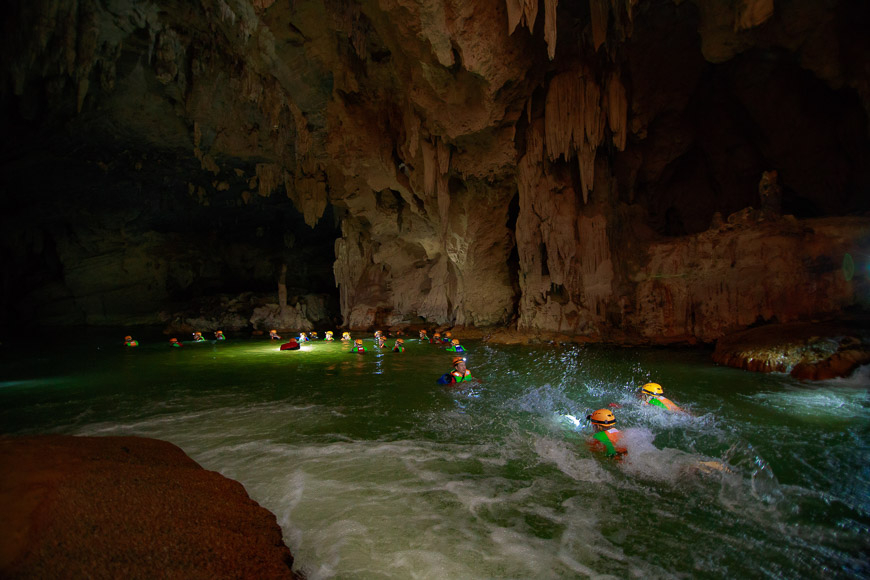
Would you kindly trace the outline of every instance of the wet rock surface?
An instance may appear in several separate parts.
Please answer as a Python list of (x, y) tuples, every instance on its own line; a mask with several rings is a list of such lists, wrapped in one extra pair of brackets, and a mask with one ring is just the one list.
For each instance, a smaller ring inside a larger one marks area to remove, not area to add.
[(844, 321), (812, 322), (769, 325), (732, 334), (718, 340), (713, 356), (714, 361), (720, 364), (752, 371), (789, 373), (796, 378), (808, 380), (820, 380), (848, 376), (859, 366), (870, 363), (870, 321), (864, 318)]
[(80, 437), (54, 436), (0, 437), (0, 519), (5, 523), (0, 546), (0, 578), (298, 578), (291, 570), (293, 559), (274, 516), (250, 498), (241, 484), (199, 466), (179, 448), (165, 441), (134, 437)]

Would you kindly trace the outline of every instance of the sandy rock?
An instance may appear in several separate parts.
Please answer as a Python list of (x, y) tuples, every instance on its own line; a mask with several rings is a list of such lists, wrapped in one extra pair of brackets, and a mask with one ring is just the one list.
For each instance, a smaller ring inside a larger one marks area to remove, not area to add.
[(137, 437), (78, 437), (52, 436), (0, 437), (0, 511), (5, 530), (0, 541), (0, 575), (4, 578), (135, 578), (175, 577), (211, 579), (216, 578), (297, 578), (291, 570), (293, 559), (283, 540), (275, 516), (250, 499), (241, 484), (200, 467), (179, 448), (167, 442)]

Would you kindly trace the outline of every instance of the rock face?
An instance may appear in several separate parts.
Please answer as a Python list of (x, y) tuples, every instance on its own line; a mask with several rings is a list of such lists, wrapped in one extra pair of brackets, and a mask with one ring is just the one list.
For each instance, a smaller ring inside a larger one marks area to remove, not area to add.
[(99, 437), (40, 436), (16, 438), (0, 437), (0, 505), (5, 528), (0, 543), (0, 575), (5, 578), (52, 578), (71, 577), (134, 578), (173, 577), (196, 578), (297, 578), (291, 570), (293, 559), (283, 540), (275, 516), (250, 499), (241, 485), (218, 474), (203, 469), (172, 444), (160, 441), (133, 437)]
[[(866, 30), (870, 4), (861, 0), (758, 1), (512, 0), (226, 0), (183, 4), (93, 0), (50, 0), (11, 6), (3, 27), (2, 129), (10, 137), (2, 150), (3, 242), (9, 264), (3, 272), (3, 320), (98, 324), (166, 321), (159, 316), (219, 295), (278, 292), (276, 299), (238, 316), (264, 324), (314, 325), (339, 316), (350, 329), (409, 324), (495, 326), (621, 342), (708, 342), (758, 322), (837, 317), (844, 308), (867, 309), (870, 166), (870, 72), (856, 64), (870, 61)], [(776, 205), (758, 183), (776, 174)], [(849, 280), (838, 270), (847, 254), (857, 261)], [(321, 307), (302, 297), (329, 295)]]

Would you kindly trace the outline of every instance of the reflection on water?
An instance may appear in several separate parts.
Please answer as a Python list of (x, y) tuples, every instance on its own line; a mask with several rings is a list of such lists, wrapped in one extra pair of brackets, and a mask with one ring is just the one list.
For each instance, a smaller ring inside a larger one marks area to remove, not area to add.
[[(299, 567), (311, 578), (410, 578), (737, 577), (818, 578), (867, 576), (870, 566), (865, 552), (870, 519), (868, 374), (821, 384), (802, 384), (782, 376), (753, 374), (712, 366), (706, 352), (596, 348), (491, 346), (464, 340), (470, 370), (484, 381), (459, 390), (434, 384), (450, 365), (450, 353), (409, 338), (404, 354), (375, 350), (366, 336), (366, 355), (353, 355), (343, 343), (305, 343), (300, 351), (279, 351), (275, 341), (231, 339), (222, 343), (208, 342), (170, 350), (163, 341), (125, 350), (111, 341), (89, 340), (41, 351), (20, 345), (0, 352), (0, 424), (5, 433), (53, 432), (92, 435), (141, 435), (172, 441), (205, 467), (242, 482), (255, 500), (276, 514)], [(585, 418), (592, 410), (612, 403), (629, 452), (621, 461), (605, 460), (587, 447), (590, 430)], [(683, 415), (639, 405), (635, 389), (649, 380), (663, 384), (667, 396), (692, 413)]]

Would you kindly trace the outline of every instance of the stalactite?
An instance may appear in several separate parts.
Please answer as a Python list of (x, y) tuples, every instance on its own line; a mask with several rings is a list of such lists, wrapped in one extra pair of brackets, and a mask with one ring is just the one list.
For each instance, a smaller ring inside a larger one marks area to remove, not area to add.
[(569, 161), (576, 152), (580, 169), (584, 201), (592, 190), (594, 175), (594, 163), (596, 150), (603, 138), (603, 114), (601, 90), (588, 71), (584, 70), (567, 72), (553, 78), (548, 89), (545, 106), (545, 136), (547, 153), (550, 159), (555, 160), (560, 156)]
[(437, 152), (436, 147), (427, 141), (420, 141), (423, 165), (424, 179), (424, 192), (427, 198), (436, 194), (437, 177), (438, 173), (437, 160)]
[(508, 17), (508, 34), (512, 34), (518, 25), (523, 24), (531, 31), (533, 31), (538, 9), (538, 0), (506, 0), (506, 4)]
[(610, 6), (611, 0), (589, 0), (593, 45), (595, 52), (606, 41), (608, 22), (610, 14)]
[(625, 148), (626, 142), (626, 134), (628, 122), (628, 105), (624, 87), (617, 73), (611, 73), (608, 78), (606, 90), (606, 102), (605, 107), (607, 111), (608, 119), (608, 124), (612, 133), (612, 141), (615, 147), (622, 152)]
[(735, 8), (734, 32), (737, 32), (758, 26), (766, 21), (773, 15), (774, 9), (774, 0), (740, 0)]
[(558, 4), (558, 0), (544, 0), (545, 4), (545, 28), (544, 35), (548, 50), (548, 55), (550, 60), (554, 60), (556, 46), (557, 34), (557, 26), (556, 9)]
[(258, 180), (258, 194), (263, 197), (269, 197), (274, 190), (282, 183), (282, 168), (277, 164), (272, 164), (262, 163), (256, 165), (256, 172)]

